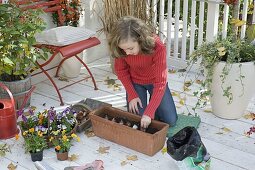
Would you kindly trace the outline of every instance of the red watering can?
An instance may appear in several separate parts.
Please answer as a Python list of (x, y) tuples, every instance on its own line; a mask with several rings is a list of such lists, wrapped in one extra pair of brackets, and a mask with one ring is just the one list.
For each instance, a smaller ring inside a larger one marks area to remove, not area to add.
[(15, 106), (15, 102), (12, 94), (10, 91), (4, 84), (0, 83), (0, 87), (7, 91), (10, 97), (10, 99), (0, 99), (0, 139), (7, 139), (13, 137), (17, 134), (19, 133), (19, 129), (17, 127), (17, 120)]

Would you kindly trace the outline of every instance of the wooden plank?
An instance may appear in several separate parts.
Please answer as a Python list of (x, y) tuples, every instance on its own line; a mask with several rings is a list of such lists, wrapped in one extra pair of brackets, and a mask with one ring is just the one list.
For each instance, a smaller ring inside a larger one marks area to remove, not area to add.
[[(244, 152), (237, 149), (232, 148), (231, 145), (229, 146), (209, 140), (203, 137), (202, 136), (202, 140), (209, 152), (212, 156), (214, 158), (212, 162), (212, 165), (213, 169), (217, 170), (220, 169), (236, 169), (234, 170), (241, 169), (245, 169), (250, 170), (254, 169), (254, 161), (255, 155)], [(226, 163), (224, 164), (217, 164), (218, 161), (223, 161)], [(217, 162), (214, 162), (214, 160), (217, 160)]]

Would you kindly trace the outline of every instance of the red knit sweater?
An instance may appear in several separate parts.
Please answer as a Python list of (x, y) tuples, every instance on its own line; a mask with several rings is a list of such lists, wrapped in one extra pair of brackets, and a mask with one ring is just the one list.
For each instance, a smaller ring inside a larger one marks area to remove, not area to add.
[(164, 45), (160, 40), (159, 37), (155, 37), (155, 44), (154, 53), (149, 55), (128, 55), (124, 57), (118, 58), (115, 59), (115, 71), (118, 77), (124, 86), (128, 94), (128, 103), (133, 99), (138, 97), (138, 95), (133, 87), (132, 82), (144, 85), (149, 84), (153, 84), (154, 87), (150, 102), (146, 108), (144, 114), (154, 119), (155, 112), (159, 105), (161, 101), (164, 94), (165, 89), (167, 80), (167, 74), (166, 53), (166, 49)]

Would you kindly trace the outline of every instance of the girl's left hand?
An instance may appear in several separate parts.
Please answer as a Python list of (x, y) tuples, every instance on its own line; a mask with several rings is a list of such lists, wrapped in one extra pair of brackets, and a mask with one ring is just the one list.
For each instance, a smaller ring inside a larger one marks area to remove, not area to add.
[(148, 129), (148, 125), (149, 126), (151, 122), (151, 118), (149, 116), (145, 115), (143, 115), (141, 121), (141, 127), (146, 129), (147, 127)]

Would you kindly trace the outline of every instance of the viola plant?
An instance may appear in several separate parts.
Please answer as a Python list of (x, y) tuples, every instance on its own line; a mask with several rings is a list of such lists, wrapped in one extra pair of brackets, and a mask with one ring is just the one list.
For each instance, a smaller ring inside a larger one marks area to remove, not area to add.
[(23, 132), (23, 134), (25, 141), (25, 148), (27, 152), (34, 153), (42, 151), (46, 148), (47, 148), (47, 144), (46, 140), (43, 136), (43, 132), (39, 130), (37, 131), (36, 132), (34, 128), (30, 128), (30, 129)]
[(56, 112), (56, 109), (55, 111), (53, 106), (49, 109), (41, 112), (35, 113), (35, 109), (29, 109), (29, 115), (25, 116), (26, 115), (22, 112), (18, 112), (18, 115), (22, 117), (22, 121), (20, 123), (21, 130), (24, 132), (29, 130), (32, 129), (37, 132), (40, 131), (43, 136), (48, 140), (52, 136), (57, 136), (53, 133), (57, 131), (61, 132), (65, 131), (66, 134), (70, 134), (75, 128), (77, 123), (76, 118), (76, 112), (68, 107), (63, 111), (61, 112)]
[(72, 143), (71, 145), (72, 139), (76, 139), (79, 143), (80, 139), (77, 135), (73, 133), (70, 135), (66, 134), (66, 131), (65, 130), (61, 131), (57, 130), (58, 131), (53, 131), (52, 134), (53, 134), (50, 139), (50, 140), (53, 144), (55, 148), (55, 151), (60, 153), (69, 152), (70, 149), (72, 145)]

